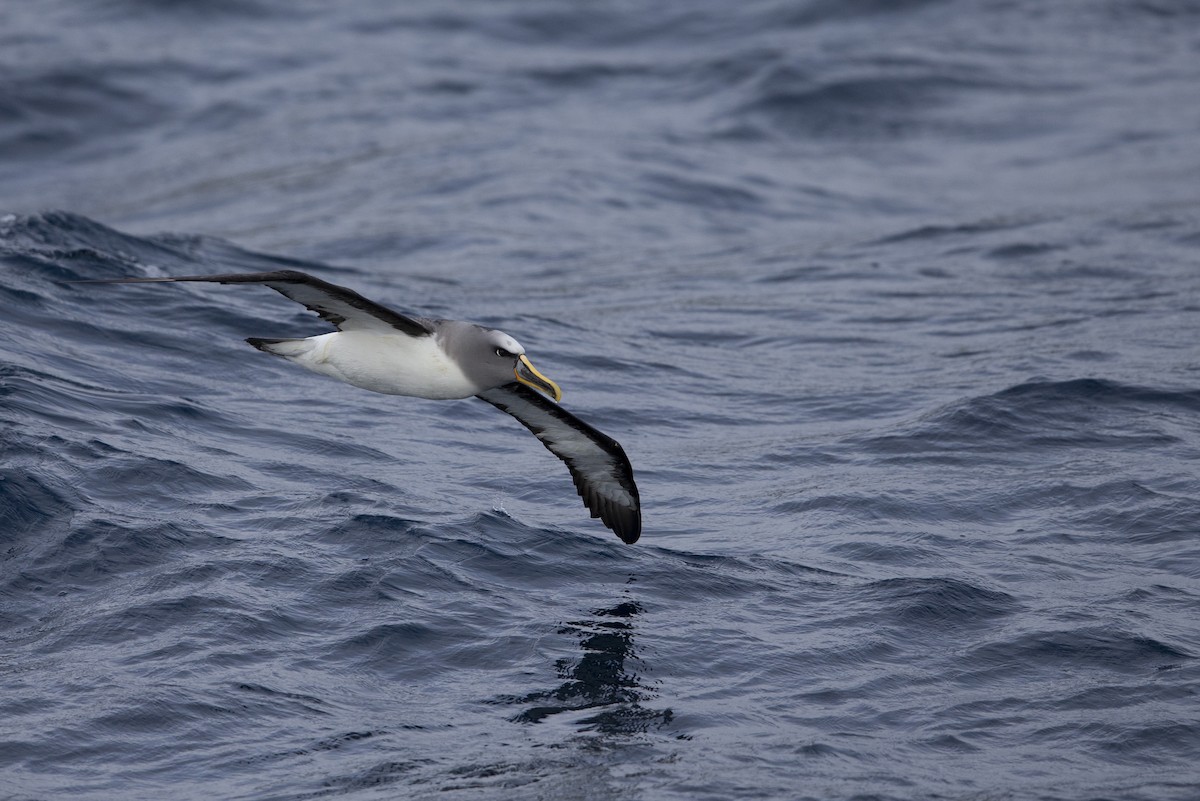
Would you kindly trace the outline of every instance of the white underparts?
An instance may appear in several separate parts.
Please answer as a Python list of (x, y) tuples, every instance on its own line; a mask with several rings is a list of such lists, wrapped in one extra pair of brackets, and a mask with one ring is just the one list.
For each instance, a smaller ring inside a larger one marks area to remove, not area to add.
[(339, 331), (307, 338), (268, 344), (264, 348), (309, 370), (370, 391), (435, 399), (467, 398), (478, 393), (481, 389), (469, 380), (458, 365), (446, 355), (433, 336), (414, 337), (400, 333), (395, 335), (358, 331)]

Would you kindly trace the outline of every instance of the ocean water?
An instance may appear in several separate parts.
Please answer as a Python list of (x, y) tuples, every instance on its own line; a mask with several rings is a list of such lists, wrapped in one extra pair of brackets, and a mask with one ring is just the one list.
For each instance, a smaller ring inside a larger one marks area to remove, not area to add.
[[(52, 1), (0, 7), (0, 799), (879, 799), (1198, 799), (1200, 786), (1200, 5), (1190, 0), (755, 0), (746, 3), (500, 2)], [(406, 312), (479, 321), (512, 333), (565, 392), (564, 405), (624, 444), (645, 505), (643, 540), (628, 547), (586, 514), (562, 465), (512, 420), (479, 401), (438, 402), (373, 395), (310, 374), (248, 348), (244, 336), (303, 336), (329, 329), (306, 310), (259, 286), (69, 284), (75, 279), (302, 268)]]

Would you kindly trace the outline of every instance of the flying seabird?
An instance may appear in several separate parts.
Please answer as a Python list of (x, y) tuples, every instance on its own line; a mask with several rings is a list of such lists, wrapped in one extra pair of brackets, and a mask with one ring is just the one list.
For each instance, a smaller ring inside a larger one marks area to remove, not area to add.
[(566, 464), (586, 507), (626, 543), (636, 543), (641, 533), (640, 499), (628, 458), (619, 443), (560, 407), (561, 388), (533, 367), (522, 346), (508, 334), (462, 321), (423, 318), (398, 313), (345, 288), (293, 269), (269, 272), (98, 280), (86, 283), (211, 282), (225, 284), (262, 284), (307, 308), (338, 329), (334, 332), (298, 339), (247, 338), (248, 344), (312, 371), (373, 392), (437, 399), (479, 398), (514, 417)]

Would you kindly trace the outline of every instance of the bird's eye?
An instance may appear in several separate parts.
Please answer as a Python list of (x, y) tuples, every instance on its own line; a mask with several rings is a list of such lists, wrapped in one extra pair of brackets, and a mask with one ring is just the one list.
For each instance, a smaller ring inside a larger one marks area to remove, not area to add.
[(494, 352), (498, 356), (502, 358), (514, 358), (516, 354), (509, 352), (502, 348), (497, 347)]

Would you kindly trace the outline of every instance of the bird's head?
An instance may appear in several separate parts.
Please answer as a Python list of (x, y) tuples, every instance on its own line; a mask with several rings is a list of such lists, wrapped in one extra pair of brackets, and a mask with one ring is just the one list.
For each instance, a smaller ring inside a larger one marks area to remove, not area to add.
[(557, 402), (561, 400), (562, 392), (559, 386), (536, 369), (525, 354), (525, 350), (515, 339), (501, 331), (486, 329), (484, 333), (483, 342), (486, 351), (482, 356), (482, 360), (490, 377), (495, 376), (496, 386), (511, 382), (515, 378), (520, 383), (542, 392)]

